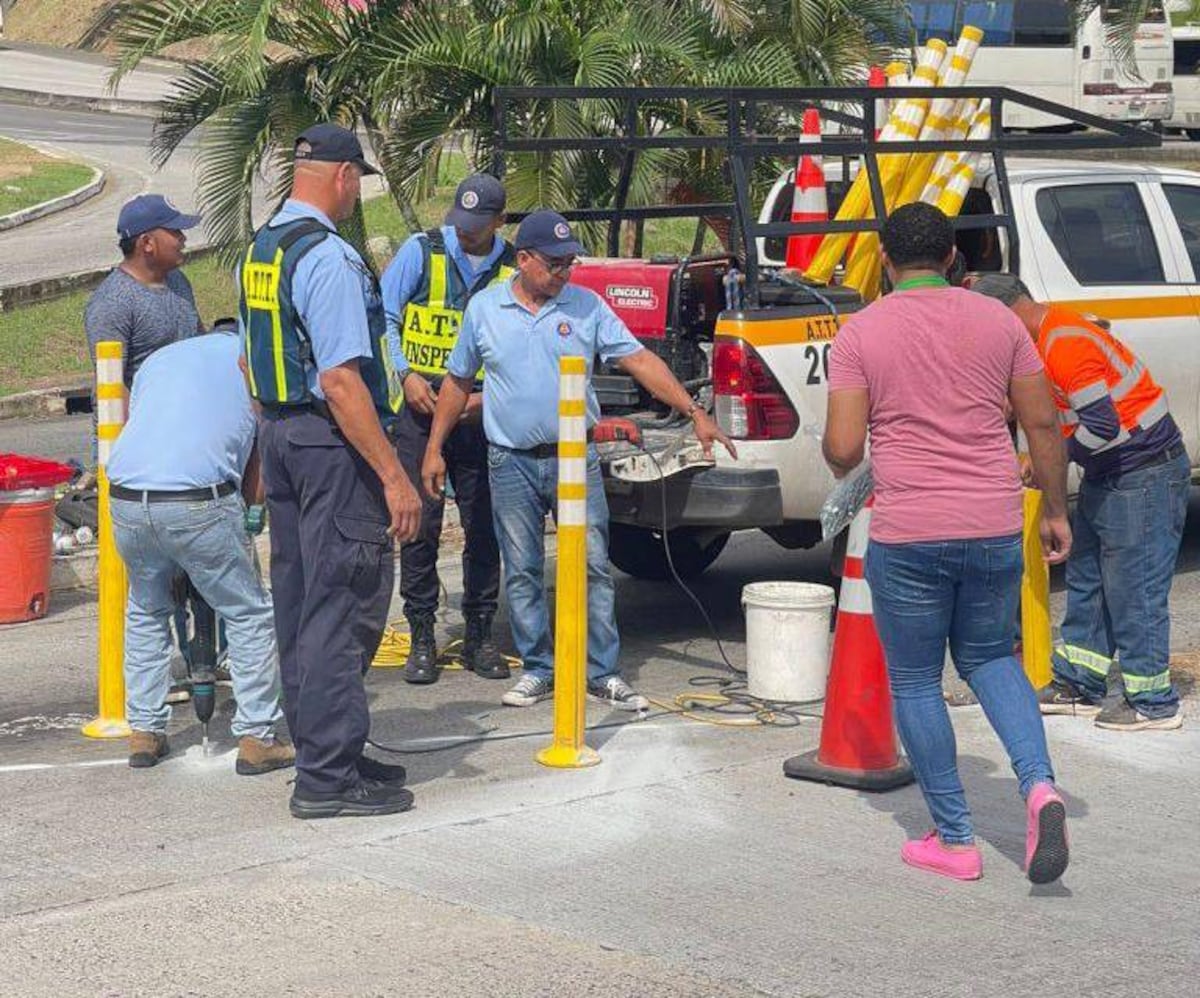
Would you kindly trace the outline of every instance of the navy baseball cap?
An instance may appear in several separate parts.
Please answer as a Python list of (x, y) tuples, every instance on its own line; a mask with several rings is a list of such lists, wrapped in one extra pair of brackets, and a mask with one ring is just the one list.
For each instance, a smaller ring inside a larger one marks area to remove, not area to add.
[(466, 178), (457, 187), (453, 205), (446, 215), (445, 223), (470, 233), (478, 232), (504, 212), (506, 204), (506, 192), (500, 180), (488, 174), (476, 174)]
[(531, 250), (549, 257), (584, 256), (585, 250), (575, 237), (570, 225), (562, 215), (550, 210), (540, 210), (530, 214), (521, 222), (515, 237), (514, 245), (517, 250)]
[(134, 198), (124, 205), (119, 214), (117, 226), (118, 235), (122, 239), (130, 239), (155, 229), (184, 230), (192, 228), (201, 222), (200, 215), (189, 215), (181, 212), (163, 196), (154, 194), (144, 194)]
[(294, 150), (295, 159), (316, 162), (353, 163), (359, 167), (364, 175), (375, 175), (381, 172), (365, 160), (363, 148), (353, 132), (334, 123), (326, 122), (309, 127), (297, 138)]

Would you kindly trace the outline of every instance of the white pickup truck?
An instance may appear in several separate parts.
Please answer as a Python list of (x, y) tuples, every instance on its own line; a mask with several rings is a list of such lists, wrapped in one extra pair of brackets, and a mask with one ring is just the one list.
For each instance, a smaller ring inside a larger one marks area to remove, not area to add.
[[(586, 260), (573, 278), (604, 295), (649, 347), (656, 350), (712, 407), (719, 424), (737, 441), (737, 461), (718, 449), (714, 461), (703, 461), (690, 429), (651, 409), (631, 381), (612, 374), (597, 379), (604, 414), (630, 419), (641, 428), (641, 447), (619, 442), (600, 444), (612, 524), (610, 556), (617, 568), (644, 579), (668, 576), (663, 540), (668, 537), (675, 567), (682, 576), (698, 574), (716, 559), (733, 531), (759, 528), (785, 547), (808, 547), (820, 541), (819, 512), (834, 482), (819, 452), (826, 411), (828, 354), (841, 317), (863, 305), (856, 294), (835, 284), (810, 289), (772, 280), (770, 268), (782, 266), (792, 193), (790, 171), (769, 191), (755, 227), (742, 226), (757, 252), (688, 259)], [(1129, 343), (1165, 388), (1193, 462), (1200, 456), (1200, 174), (1166, 167), (1108, 162), (1013, 158), (1011, 152), (982, 161), (961, 214), (1007, 216), (988, 227), (973, 227), (969, 217), (957, 236), (968, 270), (1015, 270), (1039, 300), (1062, 303), (1110, 321), (1114, 333)], [(730, 273), (741, 267), (758, 290), (746, 302), (727, 308)], [(1116, 124), (1113, 132), (1137, 146), (1157, 140)], [(847, 184), (834, 182), (827, 185), (835, 207)], [(1013, 139), (1026, 148), (1059, 140)]]

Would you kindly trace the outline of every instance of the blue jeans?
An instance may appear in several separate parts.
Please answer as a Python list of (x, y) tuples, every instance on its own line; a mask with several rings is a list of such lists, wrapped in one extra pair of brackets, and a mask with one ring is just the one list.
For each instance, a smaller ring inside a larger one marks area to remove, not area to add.
[(941, 683), (947, 640), (958, 672), (971, 688), (1008, 753), (1023, 798), (1036, 783), (1054, 780), (1036, 695), (1012, 653), (1023, 563), (1021, 535), (986, 539), (900, 544), (869, 543), (865, 571), (872, 595), (875, 621), (886, 658), (899, 734), (942, 840), (947, 843), (973, 842), (972, 823), (957, 768), (955, 738)]
[(112, 513), (116, 544), (127, 569), (129, 584), (125, 632), (126, 719), (134, 730), (164, 733), (172, 713), (165, 701), (170, 683), (171, 620), (174, 610), (170, 583), (179, 570), (185, 572), (202, 596), (225, 622), (229, 643), (229, 666), (237, 708), (230, 727), (235, 737), (269, 738), (282, 715), (279, 703), (279, 674), (276, 660), (271, 600), (258, 578), (244, 526), (244, 505), (237, 493), (220, 499), (195, 502), (142, 503), (130, 500), (112, 500)]
[(1106, 696), (1108, 672), (1114, 658), (1118, 659), (1127, 700), (1142, 714), (1156, 719), (1176, 714), (1180, 698), (1169, 676), (1169, 595), (1182, 536), (1190, 489), (1190, 463), (1186, 454), (1166, 462), (1097, 480), (1084, 479), (1072, 523), (1074, 542), (1066, 570), (1068, 603), (1061, 629), (1062, 644), (1054, 650), (1053, 673), (1098, 702)]
[[(528, 674), (553, 677), (553, 643), (544, 577), (545, 554), (544, 533), (545, 516), (557, 512), (557, 458), (539, 458), (491, 444), (488, 451), (489, 478), (495, 530), (502, 556), (509, 616), (514, 642)], [(589, 683), (617, 673), (619, 638), (615, 617), (615, 592), (608, 559), (608, 510), (596, 451), (589, 445), (587, 465), (587, 558), (588, 592), (587, 676)]]

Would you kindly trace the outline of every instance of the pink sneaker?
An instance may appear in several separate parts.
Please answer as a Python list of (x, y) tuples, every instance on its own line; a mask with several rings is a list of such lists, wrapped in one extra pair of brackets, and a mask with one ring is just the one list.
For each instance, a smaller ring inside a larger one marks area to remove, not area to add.
[(901, 848), (901, 857), (906, 864), (958, 880), (978, 880), (982, 875), (982, 857), (978, 847), (972, 846), (968, 849), (950, 849), (943, 845), (938, 837), (937, 832), (933, 831), (920, 840), (908, 840)]
[(1026, 870), (1029, 881), (1036, 884), (1050, 883), (1060, 878), (1067, 867), (1069, 858), (1065, 804), (1052, 784), (1044, 782), (1034, 785), (1027, 799), (1027, 817)]

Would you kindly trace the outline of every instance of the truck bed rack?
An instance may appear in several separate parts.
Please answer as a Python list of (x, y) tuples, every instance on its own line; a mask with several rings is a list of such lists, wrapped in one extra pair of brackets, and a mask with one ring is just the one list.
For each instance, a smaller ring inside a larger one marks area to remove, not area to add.
[[(1009, 243), (1010, 267), (1018, 268), (1019, 242), (1008, 191), (1006, 155), (1015, 152), (1038, 154), (1086, 150), (1151, 148), (1161, 145), (1161, 136), (1138, 127), (1095, 116), (1003, 86), (908, 87), (880, 89), (864, 87), (810, 88), (703, 88), (497, 87), (495, 93), (492, 173), (502, 178), (510, 157), (517, 154), (580, 153), (604, 157), (620, 168), (610, 202), (601, 206), (552, 206), (572, 221), (607, 222), (606, 256), (619, 257), (621, 223), (665, 218), (728, 219), (731, 223), (732, 251), (743, 256), (747, 305), (759, 305), (758, 239), (818, 233), (877, 231), (886, 213), (877, 160), (880, 155), (916, 152), (980, 152), (992, 157), (1001, 201), (997, 212), (955, 217), (956, 229), (1005, 228)], [(796, 158), (803, 153), (865, 160), (875, 217), (854, 221), (759, 222), (751, 204), (753, 175), (760, 159)], [(1057, 116), (1072, 133), (1019, 133), (997, 130), (988, 140), (882, 141), (875, 136), (877, 101), (937, 97), (974, 98), (991, 102), (992, 121), (1001, 122), (1005, 105), (1013, 105)], [(637, 155), (654, 149), (724, 157), (729, 199), (699, 203), (630, 206), (628, 202)], [(522, 135), (541, 123), (556, 102), (598, 102), (605, 133), (585, 136)], [(801, 115), (807, 108), (817, 108), (825, 122), (836, 123), (840, 131), (821, 135), (817, 142), (799, 141)], [(648, 129), (648, 124), (683, 123), (669, 134)]]

